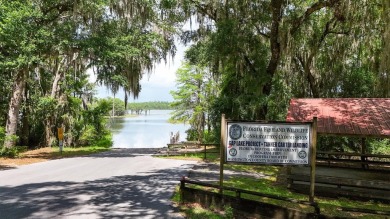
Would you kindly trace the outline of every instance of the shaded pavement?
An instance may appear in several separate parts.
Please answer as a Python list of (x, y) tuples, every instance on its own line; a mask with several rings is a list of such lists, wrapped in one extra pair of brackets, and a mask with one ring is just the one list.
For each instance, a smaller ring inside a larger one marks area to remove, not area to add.
[(118, 149), (90, 156), (57, 160), (23, 166), (16, 169), (0, 171), (0, 218), (183, 218), (171, 205), (170, 199), (181, 176), (186, 175), (196, 162), (192, 161), (171, 160), (155, 158), (147, 154), (138, 154), (142, 151), (132, 151), (128, 149)]

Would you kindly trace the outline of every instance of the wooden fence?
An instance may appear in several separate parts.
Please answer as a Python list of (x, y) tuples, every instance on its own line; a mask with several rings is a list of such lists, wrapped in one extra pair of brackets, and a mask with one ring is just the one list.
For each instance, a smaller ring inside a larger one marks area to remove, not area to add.
[[(216, 209), (223, 210), (226, 204), (234, 209), (235, 218), (258, 218), (258, 214), (266, 218), (315, 218), (320, 214), (318, 205), (315, 202), (311, 203), (307, 201), (303, 201), (290, 198), (273, 195), (236, 188), (224, 186), (222, 188), (218, 185), (197, 181), (182, 179), (181, 182), (181, 202), (196, 202), (207, 208), (211, 206)], [(313, 212), (308, 213), (279, 206), (276, 205), (248, 199), (242, 198), (243, 193), (261, 198), (265, 198), (279, 200), (313, 207)], [(220, 190), (234, 192), (235, 196), (227, 195), (216, 192), (212, 192), (197, 188), (192, 188), (194, 185), (211, 188), (214, 188)], [(187, 186), (192, 184), (193, 186)]]
[[(218, 185), (197, 181), (190, 180), (183, 178), (181, 181), (181, 190), (182, 200), (186, 200), (197, 201), (207, 207), (211, 203), (206, 203), (206, 202), (214, 199), (209, 197), (210, 195), (221, 196), (226, 196), (216, 192), (215, 193), (197, 188), (189, 188), (186, 184), (214, 188), (218, 190), (234, 192), (235, 196), (232, 198), (228, 198), (229, 203), (220, 198), (219, 200), (220, 204), (230, 204), (239, 210), (253, 211), (251, 213), (259, 213), (259, 214), (272, 212), (280, 217), (283, 214), (282, 218), (314, 218), (328, 218), (321, 214), (321, 210), (317, 202), (303, 201), (285, 197), (252, 191), (236, 188), (224, 186), (222, 188)], [(313, 207), (314, 213), (303, 213), (299, 211), (289, 209), (278, 206), (266, 204), (256, 201), (244, 199), (242, 198), (241, 194), (246, 194), (256, 196), (260, 198), (266, 198), (304, 205)], [(351, 212), (372, 214), (390, 216), (390, 211), (382, 211), (369, 209), (359, 208), (342, 207), (334, 206), (342, 211)], [(203, 192), (208, 194), (209, 196), (204, 198), (204, 200), (200, 200), (202, 195), (199, 195)], [(268, 212), (258, 212), (258, 206), (264, 210)], [(195, 197), (183, 197), (183, 195), (191, 195)], [(192, 190), (189, 192), (184, 192), (184, 191)], [(269, 217), (273, 215), (264, 215)], [(219, 203), (214, 203), (212, 204), (216, 205)], [(224, 207), (218, 206), (222, 209)], [(389, 189), (385, 188), (383, 189), (387, 190)]]
[(318, 151), (317, 152), (317, 161), (321, 161), (325, 162), (328, 166), (335, 165), (342, 163), (349, 164), (361, 164), (361, 168), (367, 169), (371, 166), (374, 167), (378, 166), (381, 167), (390, 166), (390, 155), (370, 154), (357, 153), (341, 152)]

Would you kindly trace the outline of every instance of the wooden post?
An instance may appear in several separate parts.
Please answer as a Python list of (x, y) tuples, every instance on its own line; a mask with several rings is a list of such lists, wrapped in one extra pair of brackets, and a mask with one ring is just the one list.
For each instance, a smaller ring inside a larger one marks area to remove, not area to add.
[(361, 154), (362, 154), (361, 156), (362, 168), (365, 169), (367, 168), (368, 170), (368, 164), (366, 163), (367, 159), (364, 155), (365, 153), (366, 155), (366, 138), (362, 138), (361, 145)]
[(293, 181), (291, 177), (292, 175), (292, 168), (291, 166), (287, 166), (286, 168), (287, 172), (287, 188), (291, 188), (291, 187), (293, 183)]
[(317, 117), (314, 117), (313, 120), (311, 133), (312, 135), (312, 139), (310, 147), (311, 147), (310, 167), (310, 188), (309, 201), (312, 203), (314, 203), (315, 184), (315, 180), (316, 160), (316, 154), (317, 134)]
[(219, 189), (219, 193), (223, 194), (223, 180), (224, 176), (223, 172), (224, 168), (224, 162), (225, 156), (224, 156), (226, 145), (226, 141), (227, 125), (225, 117), (225, 114), (222, 114), (221, 123), (221, 130), (220, 149), (220, 177), (219, 184), (220, 188)]
[(180, 202), (183, 203), (184, 203), (184, 195), (183, 195), (185, 188), (185, 178), (184, 175), (180, 181)]
[(204, 146), (204, 160), (206, 160), (206, 152), (207, 154), (206, 150), (207, 148), (206, 147), (206, 143)]

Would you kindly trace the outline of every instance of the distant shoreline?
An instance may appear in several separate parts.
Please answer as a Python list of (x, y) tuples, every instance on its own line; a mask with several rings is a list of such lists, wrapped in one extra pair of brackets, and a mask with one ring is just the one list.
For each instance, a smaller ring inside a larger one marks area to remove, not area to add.
[(125, 114), (127, 115), (119, 116), (105, 116), (105, 118), (134, 118), (140, 116), (136, 114)]

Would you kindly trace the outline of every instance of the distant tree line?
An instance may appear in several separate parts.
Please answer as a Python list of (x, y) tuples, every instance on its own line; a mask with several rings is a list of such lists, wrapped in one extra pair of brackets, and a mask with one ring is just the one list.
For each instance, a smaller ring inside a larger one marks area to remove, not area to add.
[(171, 106), (170, 102), (158, 101), (153, 101), (149, 102), (145, 102), (133, 103), (128, 103), (127, 109), (131, 111), (148, 110), (170, 110), (175, 109)]

